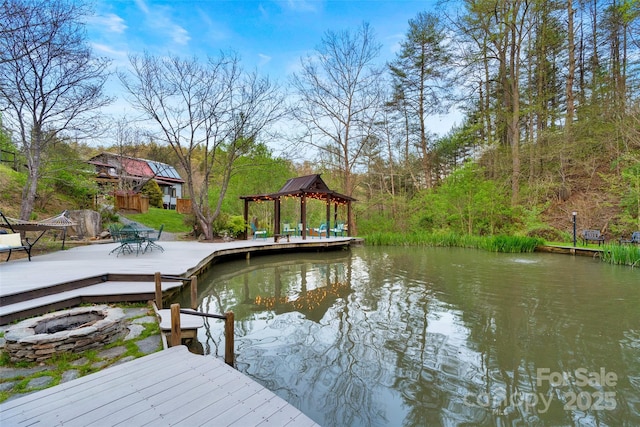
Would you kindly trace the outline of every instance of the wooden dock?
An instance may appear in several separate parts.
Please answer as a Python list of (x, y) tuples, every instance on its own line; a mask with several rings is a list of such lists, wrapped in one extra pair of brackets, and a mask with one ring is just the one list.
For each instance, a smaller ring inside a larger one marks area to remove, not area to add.
[(215, 358), (192, 354), (183, 346), (177, 346), (69, 382), (0, 404), (0, 426), (34, 425), (47, 426), (85, 426), (89, 425), (106, 426), (137, 426), (141, 425), (170, 426), (180, 425), (191, 426), (205, 425), (210, 426), (318, 426), (315, 422), (266, 388)]
[(581, 256), (585, 256), (596, 257), (601, 256), (602, 249), (598, 248), (581, 247), (553, 245), (541, 245), (536, 248), (536, 252), (541, 252), (563, 254)]
[[(0, 325), (52, 311), (71, 307), (84, 303), (105, 303), (154, 300), (154, 272), (160, 272), (164, 275), (189, 277), (207, 269), (216, 258), (247, 256), (251, 254), (264, 254), (288, 251), (299, 252), (342, 248), (350, 245), (352, 238), (309, 239), (305, 241), (292, 237), (291, 242), (277, 243), (266, 241), (244, 240), (222, 243), (182, 242), (163, 242), (164, 252), (156, 251), (138, 256), (131, 254), (118, 257), (107, 254), (118, 245), (113, 243), (84, 246), (33, 257), (31, 263), (24, 258), (0, 263)], [(181, 282), (162, 281), (163, 292), (183, 286)]]
[[(301, 412), (273, 393), (221, 361), (212, 357), (192, 354), (183, 346), (174, 347), (0, 404), (0, 426), (34, 425), (49, 426), (183, 425), (250, 426), (266, 425), (285, 426), (313, 426), (318, 425)], [(154, 280), (154, 272), (176, 276), (189, 277), (207, 269), (215, 257), (248, 256), (253, 253), (337, 249), (351, 245), (352, 238), (332, 238), (304, 241), (293, 239), (286, 243), (239, 241), (225, 243), (163, 242), (164, 252), (116, 257), (107, 255), (115, 244), (91, 245), (34, 257), (31, 262), (21, 259), (0, 264), (0, 324), (87, 302), (147, 301), (157, 297)], [(162, 292), (181, 287), (183, 283), (162, 280), (161, 285)], [(184, 326), (197, 328), (198, 324), (185, 319)], [(166, 323), (167, 315), (160, 317)]]

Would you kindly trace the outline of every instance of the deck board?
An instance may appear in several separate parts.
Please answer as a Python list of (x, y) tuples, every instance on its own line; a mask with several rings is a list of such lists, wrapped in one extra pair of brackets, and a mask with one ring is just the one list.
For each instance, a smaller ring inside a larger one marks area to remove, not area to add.
[(272, 392), (215, 358), (191, 354), (184, 346), (178, 346), (16, 399), (0, 404), (0, 425), (78, 426), (95, 425), (105, 426), (126, 425), (225, 425), (252, 426), (267, 422), (271, 425), (280, 425), (294, 419), (296, 425), (318, 425)]

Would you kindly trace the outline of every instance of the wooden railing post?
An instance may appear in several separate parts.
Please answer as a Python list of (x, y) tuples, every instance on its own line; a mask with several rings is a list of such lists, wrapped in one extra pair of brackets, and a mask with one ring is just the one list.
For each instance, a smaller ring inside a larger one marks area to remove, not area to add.
[(171, 304), (171, 340), (170, 347), (181, 345), (181, 336), (180, 313), (180, 304), (176, 303)]
[(225, 313), (225, 363), (233, 367), (234, 365), (234, 313), (231, 311)]
[(155, 300), (158, 311), (162, 309), (162, 295), (161, 278), (161, 274), (160, 272), (156, 272), (154, 276), (155, 286)]
[(198, 298), (197, 293), (198, 295), (197, 284), (197, 278), (196, 276), (192, 276), (190, 277), (191, 281), (191, 308), (195, 310), (197, 308), (198, 304)]

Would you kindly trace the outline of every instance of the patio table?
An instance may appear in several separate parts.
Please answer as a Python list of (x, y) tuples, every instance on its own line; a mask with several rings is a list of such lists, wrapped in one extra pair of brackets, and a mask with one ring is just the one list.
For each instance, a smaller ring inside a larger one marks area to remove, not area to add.
[(149, 242), (149, 233), (156, 231), (150, 227), (140, 226), (133, 224), (127, 224), (118, 231), (118, 236), (117, 241), (121, 242), (119, 246), (110, 252), (116, 252), (118, 255), (122, 253), (133, 253), (133, 248), (135, 245), (135, 251), (137, 256), (140, 252), (144, 253)]

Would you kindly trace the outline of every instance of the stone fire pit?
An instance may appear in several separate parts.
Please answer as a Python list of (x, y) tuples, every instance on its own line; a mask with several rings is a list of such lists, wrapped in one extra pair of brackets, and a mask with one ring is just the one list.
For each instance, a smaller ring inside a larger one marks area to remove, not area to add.
[(128, 331), (123, 309), (99, 305), (100, 306), (80, 307), (56, 312), (25, 320), (9, 328), (5, 334), (5, 349), (8, 353), (12, 362), (25, 361), (42, 361), (61, 353), (75, 353), (102, 346), (115, 341), (124, 335)]

